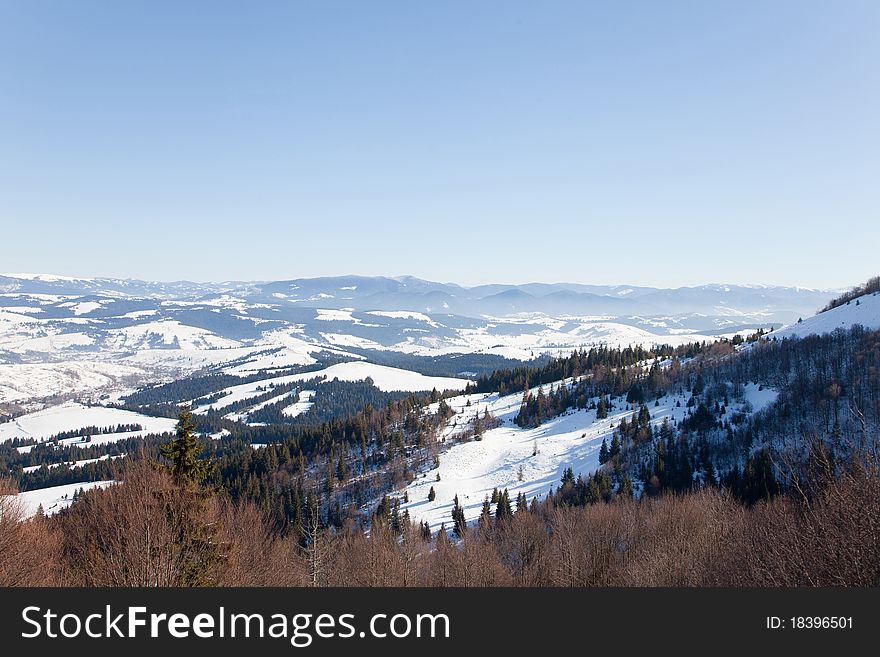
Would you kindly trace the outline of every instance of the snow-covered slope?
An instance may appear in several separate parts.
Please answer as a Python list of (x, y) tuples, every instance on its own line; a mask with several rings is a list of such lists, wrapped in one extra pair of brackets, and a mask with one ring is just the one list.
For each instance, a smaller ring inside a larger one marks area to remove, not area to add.
[[(68, 402), (63, 404), (18, 417), (11, 421), (0, 423), (0, 443), (16, 438), (31, 438), (41, 441), (61, 432), (95, 426), (100, 428), (121, 425), (139, 424), (143, 427), (142, 431), (109, 434), (93, 436), (93, 443), (152, 433), (162, 433), (174, 431), (175, 420), (148, 416), (130, 411), (100, 406), (86, 406), (76, 403)], [(71, 439), (78, 443), (82, 439)]]
[(315, 392), (314, 390), (304, 390), (299, 393), (299, 401), (289, 406), (284, 408), (282, 412), (285, 416), (293, 418), (307, 412), (314, 404), (313, 399)]
[[(436, 390), (463, 390), (470, 381), (462, 378), (433, 377), (402, 369), (358, 361), (352, 361), (331, 366), (317, 371), (257, 380), (253, 382), (229, 387), (223, 390), (224, 395), (215, 402), (194, 408), (195, 413), (206, 413), (211, 409), (219, 411), (236, 403), (264, 394), (273, 387), (320, 378), (330, 382), (336, 379), (343, 381), (362, 381), (368, 378), (372, 379), (374, 385), (381, 390), (390, 392), (395, 391), (414, 392)], [(256, 410), (258, 406), (279, 401), (280, 397), (254, 406), (250, 410)]]
[(359, 381), (370, 377), (376, 387), (384, 391), (429, 391), (435, 388), (439, 391), (450, 390), (460, 390), (466, 387), (469, 381), (463, 378), (433, 377), (402, 369), (363, 362), (355, 361), (334, 365), (314, 373), (295, 375), (300, 380), (312, 379), (316, 376), (324, 376), (328, 382), (338, 378), (341, 381)]
[[(612, 400), (615, 408), (605, 419), (597, 419), (595, 410), (571, 411), (546, 422), (537, 428), (522, 429), (512, 422), (519, 411), (522, 393), (500, 397), (496, 393), (459, 396), (447, 401), (456, 413), (443, 434), (448, 439), (472, 422), (475, 413), (483, 414), (487, 408), (491, 414), (503, 421), (502, 425), (484, 433), (482, 439), (455, 444), (439, 456), (439, 468), (422, 473), (405, 489), (410, 502), (402, 505), (415, 521), (427, 521), (435, 532), (443, 522), (450, 528), (453, 499), (457, 494), (468, 522), (478, 518), (484, 498), (495, 489), (508, 489), (512, 499), (524, 492), (528, 499), (541, 498), (559, 485), (564, 470), (570, 466), (576, 474), (589, 475), (598, 468), (599, 450), (603, 439), (611, 442), (614, 430), (623, 418), (629, 420), (633, 412), (623, 397)], [(657, 407), (649, 406), (653, 425), (660, 425), (666, 417), (671, 421), (682, 421), (688, 410), (686, 406), (689, 393), (662, 397)], [(751, 384), (744, 387), (742, 400), (731, 405), (731, 411), (759, 412), (777, 398), (776, 391)], [(428, 493), (433, 486), (436, 496), (434, 501), (428, 501)]]
[[(66, 465), (72, 469), (80, 468), (86, 465), (103, 461), (116, 460), (125, 456), (126, 455), (113, 455), (106, 454), (100, 457), (89, 459), (84, 459), (68, 462), (63, 465)], [(53, 469), (61, 466), (61, 463), (52, 463), (44, 465), (27, 466), (21, 469), (25, 473), (33, 472), (38, 470), (43, 467), (47, 467), (47, 469)]]
[(19, 493), (16, 497), (22, 506), (22, 511), (26, 517), (35, 515), (42, 504), (45, 515), (53, 515), (70, 506), (73, 502), (73, 498), (79, 490), (87, 491), (97, 487), (106, 487), (116, 482), (110, 481), (99, 481), (68, 484)]
[(164, 320), (141, 324), (120, 329), (115, 329), (108, 332), (108, 346), (115, 349), (126, 350), (135, 350), (151, 348), (174, 348), (190, 350), (227, 349), (241, 346), (238, 342), (220, 337), (208, 330), (186, 325), (174, 320)]
[(875, 293), (862, 296), (845, 304), (805, 319), (801, 322), (789, 325), (775, 331), (771, 334), (779, 339), (786, 337), (804, 337), (809, 335), (830, 333), (837, 329), (847, 329), (857, 324), (872, 330), (880, 330), (880, 293)]

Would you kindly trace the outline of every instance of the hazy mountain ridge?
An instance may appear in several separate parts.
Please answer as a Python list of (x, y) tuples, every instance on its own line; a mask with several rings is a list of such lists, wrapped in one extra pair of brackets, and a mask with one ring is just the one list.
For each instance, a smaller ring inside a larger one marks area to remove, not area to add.
[(249, 302), (277, 304), (281, 301), (308, 307), (351, 308), (362, 310), (410, 310), (478, 316), (526, 312), (618, 314), (663, 314), (673, 312), (716, 314), (719, 306), (745, 314), (767, 313), (812, 314), (840, 290), (823, 290), (777, 286), (754, 286), (713, 284), (669, 289), (638, 286), (529, 283), (520, 285), (495, 284), (466, 287), (451, 283), (439, 283), (407, 276), (398, 278), (349, 276), (292, 279), (287, 281), (198, 283), (188, 281), (160, 282), (106, 278), (80, 279), (48, 275), (20, 277), (0, 276), (0, 291), (27, 295), (46, 294), (175, 300), (203, 300), (223, 294)]

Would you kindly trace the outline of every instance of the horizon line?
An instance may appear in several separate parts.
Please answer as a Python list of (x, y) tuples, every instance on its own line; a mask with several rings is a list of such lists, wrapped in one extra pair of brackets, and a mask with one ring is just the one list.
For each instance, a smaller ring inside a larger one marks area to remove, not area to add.
[(65, 274), (23, 272), (11, 273), (1, 272), (0, 277), (24, 280), (49, 282), (78, 281), (132, 281), (148, 283), (188, 283), (200, 285), (249, 284), (262, 284), (304, 280), (336, 279), (355, 278), (394, 280), (400, 282), (405, 279), (413, 279), (427, 283), (455, 286), (464, 289), (473, 289), (481, 287), (494, 286), (523, 287), (531, 285), (563, 286), (567, 285), (616, 288), (643, 288), (655, 290), (670, 290), (693, 289), (717, 286), (726, 286), (742, 288), (767, 289), (777, 288), (802, 291), (819, 292), (838, 292), (852, 289), (862, 284), (856, 283), (842, 287), (817, 287), (768, 283), (722, 282), (708, 282), (688, 285), (672, 286), (659, 286), (631, 283), (587, 283), (571, 281), (548, 281), (532, 280), (523, 283), (489, 282), (467, 285), (453, 281), (443, 281), (424, 278), (410, 274), (396, 275), (370, 275), (351, 273), (334, 275), (303, 276), (292, 278), (265, 278), (255, 279), (233, 278), (221, 280), (197, 280), (185, 278), (167, 279), (144, 278), (117, 276), (73, 276)]

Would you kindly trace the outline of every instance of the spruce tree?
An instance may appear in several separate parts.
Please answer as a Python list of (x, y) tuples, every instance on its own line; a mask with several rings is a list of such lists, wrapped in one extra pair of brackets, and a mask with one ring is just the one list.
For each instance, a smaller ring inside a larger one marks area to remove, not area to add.
[(463, 508), (460, 504), (457, 494), (454, 499), (453, 508), (451, 513), (453, 524), (453, 529), (459, 537), (463, 537), (466, 529), (466, 522)]
[(496, 506), (496, 521), (500, 523), (509, 520), (512, 516), (512, 509), (508, 490), (506, 488), (500, 495), (499, 500)]
[(161, 456), (171, 461), (168, 469), (177, 482), (193, 485), (201, 484), (213, 471), (215, 466), (211, 461), (198, 459), (199, 454), (203, 451), (203, 447), (196, 436), (196, 425), (188, 407), (183, 407), (179, 413), (176, 429), (176, 438), (161, 446)]
[[(159, 496), (183, 497), (186, 501), (177, 520), (179, 527), (172, 541), (183, 556), (180, 572), (177, 577), (177, 586), (204, 586), (216, 584), (216, 569), (225, 559), (221, 543), (217, 538), (217, 524), (205, 521), (206, 499), (213, 494), (214, 490), (202, 488), (201, 484), (215, 469), (214, 462), (197, 458), (203, 448), (195, 434), (196, 426), (189, 408), (183, 407), (179, 414), (175, 438), (161, 446), (160, 451), (162, 457), (170, 461), (169, 465), (161, 466), (168, 470), (177, 484), (176, 490), (159, 492)], [(172, 507), (170, 500), (166, 502), (168, 508)]]
[(490, 503), (488, 495), (486, 495), (483, 504), (478, 522), (481, 529), (490, 529), (492, 520)]
[(484, 430), (484, 426), (482, 421), (480, 417), (479, 411), (478, 410), (473, 419), (473, 428), (474, 436), (476, 440), (481, 440), (482, 435)]
[(638, 418), (638, 427), (645, 427), (649, 426), (650, 421), (651, 417), (648, 409), (644, 404), (640, 408)]
[(399, 534), (402, 530), (399, 499), (395, 498), (391, 506), (390, 521), (390, 525), (393, 532)]
[(597, 419), (604, 419), (608, 417), (608, 412), (606, 403), (604, 397), (600, 397), (600, 399), (597, 408), (597, 416), (596, 414)]
[(341, 482), (345, 482), (347, 480), (348, 472), (348, 468), (346, 460), (345, 450), (343, 450), (338, 461), (336, 469), (336, 475), (337, 479)]
[(619, 455), (621, 451), (621, 446), (619, 437), (617, 433), (615, 433), (612, 439), (611, 446), (609, 452), (610, 460)]

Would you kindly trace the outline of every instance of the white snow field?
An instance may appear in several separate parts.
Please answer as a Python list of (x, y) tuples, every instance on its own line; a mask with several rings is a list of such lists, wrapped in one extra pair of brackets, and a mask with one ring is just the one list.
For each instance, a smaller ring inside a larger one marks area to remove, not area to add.
[(785, 326), (770, 334), (770, 338), (797, 337), (805, 337), (809, 335), (819, 335), (832, 332), (838, 329), (847, 329), (857, 324), (872, 330), (880, 330), (880, 292), (862, 296), (846, 304), (805, 319), (801, 322)]
[(263, 394), (270, 389), (270, 385), (280, 385), (324, 377), (326, 381), (332, 381), (337, 378), (341, 381), (360, 381), (370, 377), (376, 387), (384, 391), (429, 391), (435, 388), (439, 391), (464, 389), (470, 381), (466, 379), (443, 377), (431, 377), (407, 370), (357, 361), (335, 364), (317, 371), (264, 379), (224, 389), (225, 395), (216, 402), (195, 408), (194, 412), (204, 414), (210, 409), (221, 410), (236, 402), (242, 401)]
[[(110, 456), (108, 453), (100, 457), (89, 459), (85, 459), (64, 463), (72, 469), (80, 468), (88, 464), (108, 460), (116, 460), (124, 457), (126, 454)], [(24, 473), (34, 472), (40, 469), (43, 465), (36, 465), (22, 468)], [(46, 464), (47, 469), (53, 469), (58, 467), (63, 464), (57, 463)]]
[(53, 515), (73, 504), (73, 497), (80, 489), (87, 491), (97, 487), (106, 487), (116, 482), (110, 481), (87, 482), (68, 484), (19, 493), (15, 497), (21, 504), (25, 516), (30, 517), (36, 514), (41, 504), (46, 515)]
[[(144, 430), (138, 431), (96, 435), (92, 437), (91, 444), (113, 442), (130, 437), (145, 435), (151, 433), (164, 433), (173, 431), (177, 421), (172, 419), (153, 417), (130, 411), (100, 406), (86, 406), (72, 401), (20, 416), (11, 421), (0, 423), (0, 442), (4, 442), (17, 438), (31, 438), (42, 441), (60, 432), (79, 429), (91, 426), (104, 427), (122, 424), (140, 424)], [(82, 437), (61, 440), (64, 445), (77, 444), (85, 441)]]
[(296, 394), (296, 390), (293, 390), (270, 398), (262, 402), (256, 404), (248, 408), (241, 412), (234, 412), (224, 415), (224, 418), (232, 421), (243, 422), (254, 425), (259, 425), (259, 423), (254, 424), (248, 421), (248, 415), (265, 407), (279, 402)]
[(242, 346), (238, 342), (220, 337), (207, 330), (185, 325), (173, 320), (161, 320), (109, 331), (108, 346), (117, 349), (142, 349), (149, 348), (156, 343), (168, 346), (175, 346), (185, 350), (229, 349)]
[[(611, 444), (614, 429), (624, 417), (628, 422), (633, 412), (623, 397), (613, 400), (614, 410), (603, 420), (596, 419), (596, 410), (570, 411), (533, 429), (523, 429), (513, 423), (522, 402), (522, 393), (499, 397), (495, 393), (459, 396), (446, 401), (456, 412), (443, 434), (447, 439), (467, 426), (477, 412), (483, 414), (487, 407), (491, 414), (504, 421), (502, 425), (483, 434), (482, 440), (455, 444), (439, 456), (439, 467), (421, 474), (405, 489), (410, 501), (401, 505), (415, 522), (426, 521), (435, 532), (443, 522), (450, 529), (453, 500), (457, 494), (469, 523), (479, 518), (484, 498), (496, 488), (500, 491), (507, 489), (512, 500), (522, 491), (530, 501), (533, 497), (541, 498), (559, 486), (564, 469), (571, 467), (576, 474), (590, 475), (599, 467), (598, 456), (603, 437)], [(679, 421), (686, 416), (689, 393), (661, 397), (659, 407), (648, 403), (653, 425), (660, 425), (664, 419)], [(776, 399), (777, 392), (751, 384), (744, 387), (743, 401), (730, 404), (730, 411), (758, 412)], [(543, 386), (546, 393), (560, 385), (556, 383)], [(435, 491), (435, 501), (427, 500), (431, 486)]]
[[(543, 354), (557, 355), (570, 353), (577, 348), (604, 345), (614, 347), (638, 344), (647, 347), (659, 344), (681, 345), (697, 341), (714, 341), (716, 332), (676, 328), (674, 321), (659, 327), (658, 322), (643, 319), (643, 326), (634, 326), (616, 321), (611, 316), (550, 316), (538, 313), (526, 313), (503, 317), (485, 317), (486, 324), (477, 328), (460, 328), (451, 336), (438, 337), (430, 332), (411, 334), (404, 340), (385, 349), (418, 355), (435, 355), (457, 353), (479, 353), (496, 355), (508, 358), (527, 360)], [(754, 332), (761, 323), (756, 321), (754, 330), (739, 331), (745, 333)], [(717, 336), (725, 332), (724, 327), (718, 326)], [(500, 331), (502, 326), (512, 326), (505, 332)], [(517, 326), (524, 327), (522, 331), (515, 330)]]
[(751, 412), (756, 413), (762, 410), (774, 402), (775, 402), (779, 394), (777, 390), (766, 387), (762, 387), (753, 383), (744, 386), (744, 399), (751, 407)]
[(70, 394), (86, 394), (108, 388), (117, 384), (123, 385), (126, 380), (144, 376), (144, 369), (119, 362), (95, 361), (77, 361), (69, 360), (60, 362), (0, 364), (0, 402), (9, 401), (26, 401), (51, 395)]
[(312, 400), (316, 391), (312, 390), (304, 390), (299, 393), (299, 401), (291, 405), (286, 407), (282, 410), (282, 414), (289, 417), (296, 417), (308, 411), (312, 406), (314, 402)]

